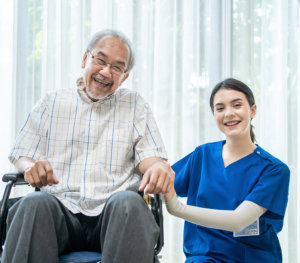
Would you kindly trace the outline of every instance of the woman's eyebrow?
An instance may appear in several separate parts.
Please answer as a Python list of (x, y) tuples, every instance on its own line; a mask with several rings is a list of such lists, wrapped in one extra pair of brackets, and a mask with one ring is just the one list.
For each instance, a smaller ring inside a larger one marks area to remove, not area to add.
[[(241, 98), (237, 98), (233, 100), (232, 99), (231, 103), (234, 103), (238, 101), (242, 101), (242, 99)], [(213, 106), (221, 106), (225, 104), (221, 102), (220, 102), (217, 103)]]
[(217, 103), (213, 106), (216, 106), (214, 107), (223, 105), (225, 104), (220, 102), (218, 103)]
[(238, 101), (242, 101), (242, 99), (241, 98), (237, 98), (231, 101), (233, 103)]

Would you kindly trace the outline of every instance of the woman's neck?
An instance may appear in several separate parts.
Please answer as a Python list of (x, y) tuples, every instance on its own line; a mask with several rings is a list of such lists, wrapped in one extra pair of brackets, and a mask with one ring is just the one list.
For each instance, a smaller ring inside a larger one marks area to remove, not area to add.
[(229, 140), (227, 137), (226, 142), (223, 146), (222, 154), (225, 167), (238, 160), (250, 154), (254, 151), (257, 146), (252, 142), (250, 138), (249, 139), (249, 140), (244, 138), (239, 140), (240, 139), (235, 139), (233, 140), (229, 138)]

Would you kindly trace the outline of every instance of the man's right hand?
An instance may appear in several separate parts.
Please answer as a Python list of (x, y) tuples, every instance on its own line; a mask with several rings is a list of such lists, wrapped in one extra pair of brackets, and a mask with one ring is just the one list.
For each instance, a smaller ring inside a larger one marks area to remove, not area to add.
[(31, 186), (40, 188), (44, 186), (49, 185), (50, 186), (54, 184), (58, 184), (59, 182), (53, 172), (52, 166), (51, 166), (50, 162), (46, 160), (44, 161), (37, 161), (31, 158), (25, 157), (21, 157), (17, 162), (17, 166), (19, 167), (18, 171), (23, 171), (24, 175), (24, 178)]

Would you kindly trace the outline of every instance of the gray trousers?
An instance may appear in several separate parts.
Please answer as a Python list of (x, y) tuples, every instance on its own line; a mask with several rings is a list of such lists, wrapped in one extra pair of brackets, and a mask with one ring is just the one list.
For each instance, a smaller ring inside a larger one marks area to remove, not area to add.
[(64, 254), (71, 251), (89, 250), (90, 251), (98, 251), (102, 253), (102, 262), (107, 263), (112, 262), (123, 263), (152, 263), (154, 256), (154, 247), (157, 241), (159, 233), (159, 229), (150, 210), (144, 201), (137, 193), (130, 191), (122, 191), (111, 196), (108, 200), (101, 214), (96, 217), (88, 217), (81, 214), (73, 214), (67, 209), (53, 196), (44, 192), (36, 192), (29, 194), (16, 203), (8, 212), (7, 225), (7, 234), (2, 257), (2, 263), (53, 263), (58, 262), (58, 255)]

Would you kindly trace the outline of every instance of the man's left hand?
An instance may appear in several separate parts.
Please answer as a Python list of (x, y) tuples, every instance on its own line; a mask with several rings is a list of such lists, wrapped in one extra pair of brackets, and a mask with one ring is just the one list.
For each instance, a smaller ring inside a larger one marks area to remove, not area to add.
[(139, 191), (145, 191), (145, 194), (157, 194), (161, 193), (164, 194), (170, 191), (172, 186), (174, 182), (174, 176), (171, 172), (168, 165), (165, 161), (161, 160), (159, 160), (151, 164), (151, 165), (146, 171), (144, 174), (142, 181), (139, 188)]

